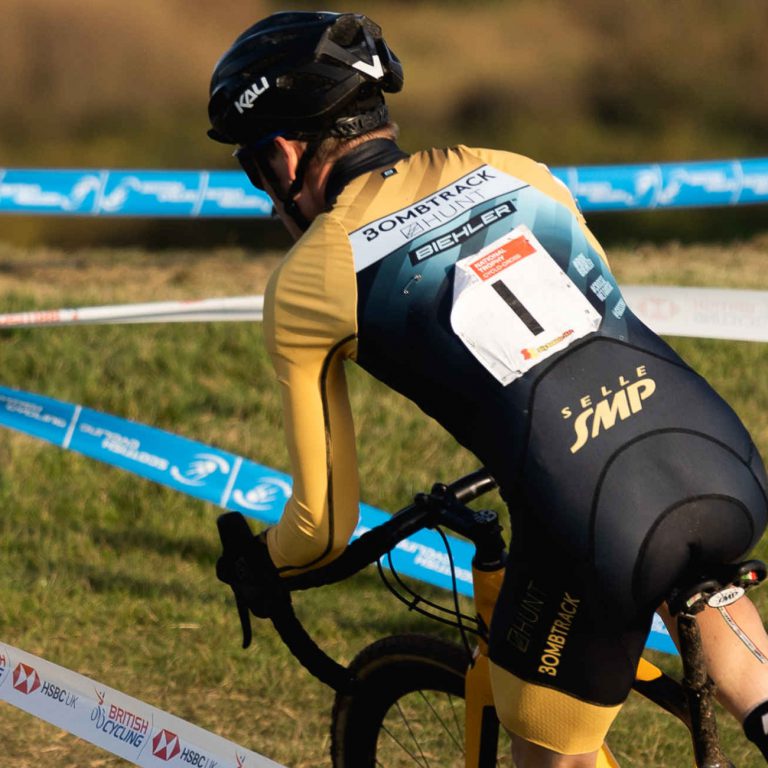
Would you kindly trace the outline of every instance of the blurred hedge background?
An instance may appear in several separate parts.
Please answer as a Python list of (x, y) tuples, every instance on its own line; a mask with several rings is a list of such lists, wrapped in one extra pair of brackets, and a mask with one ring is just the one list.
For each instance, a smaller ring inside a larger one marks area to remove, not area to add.
[[(763, 0), (539, 0), (411, 2), (362, 0), (354, 4), (334, 5), (331, 10), (356, 10), (372, 15), (405, 65), (406, 91), (389, 99), (406, 150), (456, 143), (491, 145), (525, 153), (552, 165), (704, 159), (768, 155), (768, 3)], [(227, 148), (213, 144), (205, 137), (207, 85), (213, 64), (240, 31), (259, 17), (278, 10), (317, 8), (308, 2), (285, 4), (251, 0), (0, 0), (0, 167), (79, 167), (196, 168), (233, 167)], [(5, 218), (1, 224), (6, 239), (164, 243), (192, 237), (197, 242), (278, 236), (262, 225), (147, 222), (71, 222)], [(735, 236), (764, 226), (765, 209), (720, 213), (635, 215), (596, 219), (596, 228), (609, 237), (677, 236), (688, 239)]]

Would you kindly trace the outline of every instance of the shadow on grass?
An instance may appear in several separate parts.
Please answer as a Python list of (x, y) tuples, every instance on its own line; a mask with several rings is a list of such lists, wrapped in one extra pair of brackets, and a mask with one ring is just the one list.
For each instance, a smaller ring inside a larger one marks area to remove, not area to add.
[(162, 556), (169, 556), (196, 563), (201, 566), (213, 568), (214, 564), (220, 553), (220, 549), (215, 539), (215, 527), (210, 537), (171, 536), (144, 529), (133, 529), (111, 530), (103, 527), (94, 529), (92, 536), (93, 541), (100, 546), (105, 546), (117, 552), (136, 551), (152, 552)]

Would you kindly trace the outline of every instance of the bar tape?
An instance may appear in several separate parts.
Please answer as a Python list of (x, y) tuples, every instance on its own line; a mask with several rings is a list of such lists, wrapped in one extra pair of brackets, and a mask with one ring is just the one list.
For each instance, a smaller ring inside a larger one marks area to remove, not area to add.
[[(622, 294), (639, 318), (660, 335), (764, 342), (768, 341), (768, 291), (732, 289), (630, 285), (622, 287)], [(66, 309), (40, 310), (17, 313), (0, 314), (0, 328), (40, 327), (79, 324), (228, 321), (261, 321), (263, 317), (263, 296), (245, 296), (194, 301), (161, 302)]]
[(148, 768), (166, 768), (170, 763), (208, 768), (286, 768), (273, 761), (186, 721), (82, 675), (16, 648), (0, 643), (0, 699), (36, 717), (52, 724), (136, 765)]
[[(272, 204), (266, 193), (255, 189), (242, 171), (142, 170), (73, 169), (61, 170), (0, 168), (0, 213), (106, 216), (233, 217), (267, 217), (271, 215)], [(768, 202), (768, 158), (755, 158), (673, 163), (552, 168), (552, 172), (568, 186), (584, 212), (742, 205)]]

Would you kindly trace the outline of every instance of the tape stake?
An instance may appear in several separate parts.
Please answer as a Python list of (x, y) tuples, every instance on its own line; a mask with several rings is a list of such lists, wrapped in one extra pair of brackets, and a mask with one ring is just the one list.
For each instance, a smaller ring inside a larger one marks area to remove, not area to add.
[(149, 768), (165, 768), (177, 757), (177, 763), (222, 768), (286, 768), (272, 760), (148, 704), (80, 674), (8, 645), (0, 644), (0, 699), (38, 718), (56, 726), (138, 766)]

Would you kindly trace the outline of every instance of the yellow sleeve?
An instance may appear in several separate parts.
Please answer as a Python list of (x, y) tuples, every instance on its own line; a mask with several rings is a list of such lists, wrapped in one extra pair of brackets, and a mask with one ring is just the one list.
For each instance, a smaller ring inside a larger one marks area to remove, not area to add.
[(486, 149), (466, 148), (467, 152), (477, 157), (482, 161), (516, 177), (523, 179), (530, 184), (567, 207), (574, 213), (585, 236), (590, 244), (607, 264), (608, 262), (604, 249), (589, 228), (584, 217), (568, 187), (559, 179), (553, 175), (547, 166), (522, 155), (513, 153)]
[(287, 444), (293, 479), (293, 492), (278, 523), (266, 533), (270, 556), (278, 568), (287, 571), (309, 569), (331, 560), (343, 550), (356, 527), (359, 511), (359, 489), (354, 431), (344, 371), (344, 360), (356, 355), (356, 281), (351, 248), (344, 228), (329, 215), (320, 216), (288, 255), (272, 277), (265, 296), (264, 328), (267, 346), (280, 384)]

